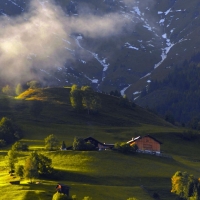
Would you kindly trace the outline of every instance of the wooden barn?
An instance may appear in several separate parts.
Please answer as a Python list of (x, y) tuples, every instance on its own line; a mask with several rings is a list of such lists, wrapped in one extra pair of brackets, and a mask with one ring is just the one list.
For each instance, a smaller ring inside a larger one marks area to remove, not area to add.
[(155, 138), (149, 135), (145, 135), (147, 136), (139, 136), (135, 138), (131, 138), (133, 139), (127, 142), (128, 143), (131, 145), (137, 144), (136, 145), (138, 146), (138, 150), (141, 151), (151, 152), (160, 153), (160, 147), (162, 143), (163, 142), (161, 142)]

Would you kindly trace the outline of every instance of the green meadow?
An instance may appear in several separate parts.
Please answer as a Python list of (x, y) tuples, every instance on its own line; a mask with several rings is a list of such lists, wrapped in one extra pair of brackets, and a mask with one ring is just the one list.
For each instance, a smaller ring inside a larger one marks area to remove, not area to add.
[[(7, 109), (0, 112), (1, 116), (9, 116), (20, 126), (23, 131), (24, 136), (21, 140), (29, 145), (29, 152), (18, 152), (18, 163), (23, 164), (27, 156), (33, 151), (37, 151), (52, 159), (53, 166), (56, 171), (60, 172), (60, 176), (56, 178), (41, 179), (35, 180), (35, 184), (29, 184), (29, 180), (22, 179), (19, 185), (11, 185), (9, 182), (13, 180), (18, 180), (19, 177), (9, 176), (5, 157), (11, 145), (0, 150), (0, 186), (1, 194), (0, 199), (19, 200), (51, 200), (55, 190), (57, 183), (63, 183), (70, 186), (70, 195), (76, 195), (78, 200), (82, 200), (86, 196), (90, 196), (94, 200), (107, 200), (111, 199), (120, 200), (125, 200), (130, 197), (134, 197), (139, 200), (152, 200), (154, 192), (158, 194), (162, 200), (175, 200), (176, 196), (170, 192), (171, 188), (171, 178), (175, 172), (179, 170), (188, 172), (192, 174), (196, 177), (200, 177), (200, 158), (199, 160), (200, 150), (199, 146), (200, 138), (199, 133), (185, 133), (186, 130), (169, 124), (159, 117), (148, 111), (137, 106), (131, 110), (122, 108), (118, 106), (118, 99), (101, 93), (102, 107), (99, 115), (89, 116), (85, 113), (75, 113), (70, 106), (69, 99), (69, 88), (53, 89), (49, 89), (27, 91), (17, 98), (3, 99), (0, 100), (8, 105)], [(86, 137), (90, 136), (102, 142), (108, 143), (125, 142), (136, 136), (150, 134), (162, 142), (161, 149), (162, 153), (170, 157), (160, 157), (152, 155), (142, 154), (127, 155), (112, 151), (50, 151), (44, 151), (44, 138), (51, 134), (56, 135), (60, 142), (65, 141), (67, 146), (71, 146), (75, 137)], [(34, 100), (44, 101), (44, 106), (42, 111), (38, 117), (32, 116), (29, 110)]]

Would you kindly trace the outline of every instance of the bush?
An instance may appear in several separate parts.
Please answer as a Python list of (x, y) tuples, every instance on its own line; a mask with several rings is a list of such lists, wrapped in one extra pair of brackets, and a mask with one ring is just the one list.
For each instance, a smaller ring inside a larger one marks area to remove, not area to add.
[(19, 142), (15, 142), (12, 146), (12, 149), (18, 151), (28, 151), (28, 145), (26, 143), (22, 143), (18, 141)]
[(53, 196), (52, 200), (68, 200), (71, 199), (67, 196), (61, 193), (57, 192), (56, 192)]
[(85, 142), (86, 141), (82, 138), (79, 138), (75, 137), (74, 139), (73, 146), (73, 150), (84, 151), (91, 151), (96, 149), (95, 145), (90, 142), (91, 141)]
[(114, 147), (114, 149), (122, 153), (126, 154), (131, 153), (135, 153), (136, 152), (138, 148), (137, 145), (135, 145), (129, 146), (131, 145), (125, 142), (121, 142), (123, 143), (116, 143)]
[(92, 197), (87, 196), (82, 199), (84, 200), (92, 200)]

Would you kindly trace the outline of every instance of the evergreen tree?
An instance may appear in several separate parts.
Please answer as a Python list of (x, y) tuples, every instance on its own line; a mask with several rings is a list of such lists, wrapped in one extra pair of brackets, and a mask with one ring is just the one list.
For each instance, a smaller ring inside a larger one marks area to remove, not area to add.
[(65, 142), (63, 141), (60, 149), (62, 150), (66, 150), (67, 148)]

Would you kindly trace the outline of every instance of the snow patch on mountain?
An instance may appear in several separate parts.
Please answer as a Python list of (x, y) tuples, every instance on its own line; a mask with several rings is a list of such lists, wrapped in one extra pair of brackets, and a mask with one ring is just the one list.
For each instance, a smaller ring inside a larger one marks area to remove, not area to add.
[(132, 85), (130, 84), (119, 92), (122, 94), (120, 95), (124, 96), (125, 95), (125, 91)]
[(83, 37), (79, 35), (79, 37), (78, 35), (75, 39), (78, 46), (82, 49), (90, 53), (103, 67), (102, 80), (102, 82), (105, 78), (105, 73), (107, 70), (110, 64), (106, 62), (106, 58), (102, 58), (102, 60), (97, 53), (95, 53), (83, 48), (81, 45), (79, 40), (82, 40), (83, 38)]
[(123, 45), (127, 48), (134, 49), (135, 50), (139, 50), (139, 48), (133, 46), (129, 43), (127, 42)]
[(140, 78), (141, 79), (145, 78), (146, 77), (151, 75), (151, 73), (147, 73), (146, 75)]
[(137, 91), (132, 94), (135, 95), (142, 93), (141, 92), (141, 91)]

